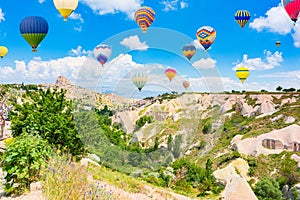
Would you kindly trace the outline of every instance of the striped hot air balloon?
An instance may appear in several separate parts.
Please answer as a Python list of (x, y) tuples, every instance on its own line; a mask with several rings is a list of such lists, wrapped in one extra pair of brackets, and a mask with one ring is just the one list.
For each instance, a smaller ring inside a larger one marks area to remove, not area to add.
[(53, 0), (53, 2), (56, 8), (63, 17), (65, 22), (66, 20), (67, 22), (67, 19), (74, 11), (77, 7), (78, 5), (78, 0)]
[(277, 47), (280, 47), (281, 43), (278, 39), (275, 44)]
[(176, 73), (177, 73), (175, 69), (173, 69), (169, 68), (165, 70), (165, 75), (171, 82), (172, 80), (176, 75)]
[(8, 51), (8, 48), (4, 46), (0, 46), (0, 57), (2, 58), (7, 55)]
[(206, 50), (211, 46), (214, 41), (216, 37), (216, 30), (213, 28), (209, 26), (202, 26), (197, 30), (196, 35), (197, 38), (200, 43), (204, 48)]
[(104, 65), (110, 57), (112, 53), (112, 51), (110, 47), (111, 46), (109, 46), (105, 44), (100, 44), (95, 47), (93, 53), (94, 51), (94, 55), (97, 60), (98, 61), (100, 62), (103, 67)]
[(145, 6), (144, 6), (140, 8), (135, 12), (134, 18), (136, 22), (143, 32), (146, 33), (146, 32), (148, 28), (153, 22), (155, 18), (155, 13), (153, 9), (149, 7)]
[(244, 82), (247, 78), (248, 78), (249, 74), (250, 73), (248, 68), (246, 67), (239, 67), (238, 69), (237, 67), (236, 74), (236, 75), (243, 84)]
[(186, 45), (182, 48), (182, 52), (185, 57), (189, 60), (193, 57), (196, 51), (196, 49), (194, 45), (192, 44), (188, 44)]
[(282, 2), (281, 2), (283, 7), (290, 18), (294, 23), (295, 24), (298, 19), (299, 14), (300, 10), (300, 0), (282, 0)]
[(246, 10), (240, 10), (236, 11), (235, 15), (235, 19), (242, 29), (245, 26), (250, 19), (251, 15), (250, 17), (250, 12)]
[(29, 43), (32, 48), (32, 52), (36, 52), (37, 51), (36, 49), (42, 40), (44, 39), (48, 32), (48, 24), (46, 20), (42, 17), (38, 16), (27, 16), (29, 17), (25, 17), (21, 22), (19, 28), (21, 34), (25, 40)]
[(136, 87), (137, 87), (140, 92), (145, 85), (148, 79), (146, 73), (145, 73), (142, 71), (136, 71), (132, 73), (132, 81)]

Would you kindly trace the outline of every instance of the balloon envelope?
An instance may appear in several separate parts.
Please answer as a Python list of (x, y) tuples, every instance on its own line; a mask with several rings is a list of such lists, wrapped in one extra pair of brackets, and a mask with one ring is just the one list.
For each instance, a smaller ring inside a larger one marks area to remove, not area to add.
[(196, 35), (197, 38), (200, 43), (204, 48), (206, 50), (211, 46), (214, 41), (216, 37), (216, 30), (213, 28), (209, 26), (202, 26), (197, 30)]
[(8, 48), (4, 46), (0, 46), (0, 56), (2, 59), (5, 55), (6, 57), (6, 55), (8, 52)]
[(148, 28), (153, 22), (155, 18), (155, 13), (153, 9), (149, 7), (145, 6), (144, 6), (140, 8), (135, 12), (134, 18), (136, 22), (145, 34)]
[(54, 4), (56, 8), (63, 17), (65, 22), (66, 21), (67, 21), (68, 16), (70, 16), (77, 7), (78, 5), (78, 0), (53, 0)]
[(281, 43), (280, 41), (276, 41), (275, 45), (278, 47), (282, 44)]
[(183, 83), (182, 83), (184, 88), (187, 89), (190, 85), (189, 81), (183, 81)]
[(246, 25), (250, 18), (250, 12), (246, 10), (239, 10), (237, 11), (236, 11), (235, 15), (235, 19), (237, 22), (241, 27), (242, 28)]
[(282, 5), (284, 8), (286, 12), (292, 21), (296, 22), (297, 21), (300, 10), (300, 0), (282, 0)]
[(29, 43), (32, 48), (32, 51), (34, 52), (38, 51), (36, 49), (42, 40), (44, 39), (48, 32), (48, 24), (46, 20), (42, 17), (38, 16), (27, 16), (29, 17), (25, 17), (21, 22), (19, 28), (21, 34), (25, 40)]
[(172, 79), (176, 76), (176, 72), (177, 73), (175, 69), (174, 69), (168, 68), (170, 69), (166, 69), (165, 72), (166, 77), (171, 81), (172, 81)]
[(146, 74), (142, 71), (136, 71), (132, 73), (132, 81), (136, 87), (137, 87), (140, 92), (142, 89), (145, 85), (148, 79)]
[(247, 78), (248, 78), (249, 74), (250, 73), (248, 68), (246, 67), (239, 67), (236, 71), (236, 75), (243, 84), (244, 82)]
[(185, 57), (189, 60), (193, 57), (196, 51), (196, 49), (194, 45), (192, 44), (188, 44), (186, 45), (182, 48), (182, 52)]
[(112, 51), (110, 47), (111, 46), (109, 46), (105, 44), (100, 44), (95, 47), (93, 53), (94, 51), (94, 55), (98, 62), (99, 61), (102, 65), (103, 66), (105, 64), (110, 57), (112, 53)]

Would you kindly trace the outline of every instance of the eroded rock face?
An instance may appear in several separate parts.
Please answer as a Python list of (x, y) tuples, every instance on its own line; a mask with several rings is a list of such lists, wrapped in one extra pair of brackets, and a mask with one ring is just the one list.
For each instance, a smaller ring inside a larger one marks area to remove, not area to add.
[(60, 85), (73, 85), (71, 83), (66, 77), (62, 76), (58, 76), (58, 77), (55, 84)]

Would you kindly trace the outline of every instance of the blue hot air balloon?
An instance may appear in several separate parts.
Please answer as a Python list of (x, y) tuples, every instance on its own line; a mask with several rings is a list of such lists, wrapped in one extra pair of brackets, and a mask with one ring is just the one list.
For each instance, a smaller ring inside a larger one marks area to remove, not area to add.
[(32, 48), (32, 51), (34, 52), (38, 51), (36, 49), (42, 40), (44, 39), (48, 32), (48, 24), (46, 20), (42, 17), (38, 16), (27, 16), (29, 17), (25, 17), (21, 22), (19, 28), (21, 34), (25, 40), (29, 43)]

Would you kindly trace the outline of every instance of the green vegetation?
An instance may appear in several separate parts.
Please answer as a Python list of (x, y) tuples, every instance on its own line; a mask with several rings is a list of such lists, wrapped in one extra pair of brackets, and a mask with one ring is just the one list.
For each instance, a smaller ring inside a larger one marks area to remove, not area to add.
[(78, 155), (82, 153), (84, 149), (73, 120), (72, 111), (72, 101), (66, 100), (65, 95), (66, 91), (58, 91), (54, 90), (52, 93), (49, 88), (47, 91), (40, 90), (36, 92), (29, 92), (25, 94), (21, 104), (13, 103), (14, 110), (9, 113), (12, 124), (11, 128), (13, 137), (21, 135), (24, 133), (29, 133), (33, 135), (38, 135), (49, 142), (48, 143), (56, 148), (59, 148), (65, 151), (70, 151), (74, 155)]
[(254, 191), (259, 200), (281, 200), (282, 198), (282, 194), (278, 184), (275, 179), (269, 178), (262, 178), (256, 185)]
[(8, 172), (4, 179), (6, 180), (5, 189), (6, 193), (10, 194), (12, 193), (19, 194), (28, 190), (31, 183), (39, 180), (39, 176), (41, 168), (46, 165), (46, 161), (52, 153), (51, 149), (48, 143), (39, 136), (35, 136), (24, 133), (23, 134), (15, 138), (15, 140), (7, 146), (7, 148), (4, 154), (3, 171)]
[(147, 123), (151, 123), (153, 120), (154, 119), (150, 116), (147, 116), (145, 115), (141, 117), (136, 121), (136, 124), (137, 128), (141, 128), (143, 126)]
[(91, 175), (87, 169), (74, 161), (69, 156), (65, 155), (58, 155), (52, 157), (49, 161), (47, 167), (43, 168), (42, 173), (43, 195), (48, 199), (63, 200), (70, 199), (83, 200), (106, 199), (111, 199), (115, 197), (112, 191), (111, 192), (107, 191), (105, 185), (97, 181), (93, 183), (88, 179)]

